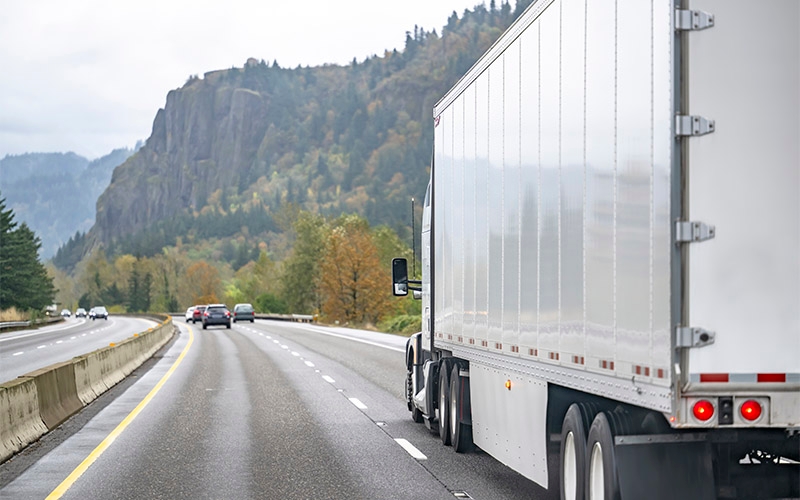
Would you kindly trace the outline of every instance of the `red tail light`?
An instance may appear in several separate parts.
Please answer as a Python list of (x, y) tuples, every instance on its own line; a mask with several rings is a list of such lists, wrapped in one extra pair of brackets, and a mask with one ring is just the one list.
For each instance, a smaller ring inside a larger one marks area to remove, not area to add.
[(701, 421), (705, 422), (709, 420), (713, 417), (714, 413), (714, 407), (712, 403), (707, 400), (699, 400), (694, 404), (693, 409), (693, 414), (695, 418)]
[(740, 410), (741, 416), (746, 420), (751, 422), (755, 421), (759, 419), (762, 413), (762, 408), (760, 403), (754, 400), (747, 400), (741, 405)]

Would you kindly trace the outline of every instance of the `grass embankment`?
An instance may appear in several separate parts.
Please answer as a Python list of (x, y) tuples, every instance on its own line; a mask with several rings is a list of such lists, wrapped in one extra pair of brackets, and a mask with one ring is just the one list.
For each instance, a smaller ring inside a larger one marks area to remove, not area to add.
[(30, 314), (27, 312), (22, 312), (17, 310), (16, 308), (12, 307), (12, 308), (5, 310), (0, 311), (0, 322), (7, 322), (26, 321), (30, 320)]

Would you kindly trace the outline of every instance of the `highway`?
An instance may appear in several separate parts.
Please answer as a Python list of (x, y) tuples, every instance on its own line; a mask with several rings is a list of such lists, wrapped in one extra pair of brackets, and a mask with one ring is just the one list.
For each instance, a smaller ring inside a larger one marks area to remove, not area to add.
[(315, 325), (266, 321), (203, 329), (175, 317), (180, 333), (148, 363), (37, 443), (0, 466), (0, 498), (115, 498), (420, 499), (476, 498), (489, 500), (546, 498), (545, 491), (479, 450), (457, 455), (422, 425), (412, 422), (403, 397), (405, 378), (403, 337)]
[(156, 321), (150, 319), (110, 315), (108, 319), (93, 320), (84, 318), (69, 318), (62, 322), (36, 329), (8, 332), (0, 334), (0, 382), (4, 382), (46, 366), (69, 360), (73, 358), (107, 346), (113, 342), (119, 342), (156, 325)]

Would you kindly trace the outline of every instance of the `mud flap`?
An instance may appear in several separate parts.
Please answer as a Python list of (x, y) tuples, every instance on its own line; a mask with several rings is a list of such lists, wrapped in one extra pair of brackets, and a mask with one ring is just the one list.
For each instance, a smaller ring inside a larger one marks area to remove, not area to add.
[(703, 439), (677, 441), (679, 434), (664, 435), (618, 436), (615, 439), (615, 450), (621, 499), (665, 499), (690, 498), (696, 500), (716, 500), (716, 492), (710, 444)]

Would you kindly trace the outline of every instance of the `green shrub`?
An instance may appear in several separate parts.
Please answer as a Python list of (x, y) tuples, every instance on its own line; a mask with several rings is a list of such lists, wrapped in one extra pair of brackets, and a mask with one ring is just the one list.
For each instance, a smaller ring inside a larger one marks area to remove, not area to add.
[(400, 334), (406, 335), (410, 335), (419, 331), (421, 327), (420, 316), (416, 315), (401, 314), (387, 319), (380, 323), (379, 330), (384, 332)]
[(260, 313), (287, 314), (288, 312), (288, 307), (285, 301), (274, 295), (269, 293), (265, 293), (258, 296), (253, 304), (256, 311)]

